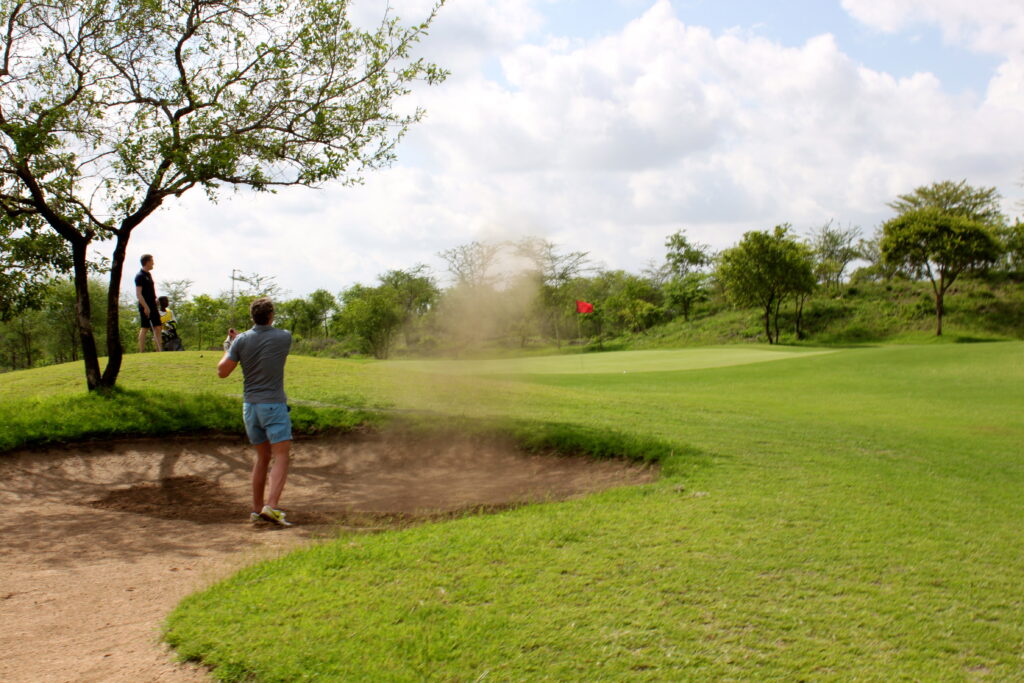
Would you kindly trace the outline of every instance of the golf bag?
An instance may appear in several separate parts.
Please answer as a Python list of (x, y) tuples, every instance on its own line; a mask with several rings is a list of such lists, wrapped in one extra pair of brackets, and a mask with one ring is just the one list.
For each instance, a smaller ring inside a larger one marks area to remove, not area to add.
[(176, 326), (171, 324), (164, 327), (161, 334), (162, 344), (164, 351), (183, 351), (184, 347), (182, 341), (176, 331)]

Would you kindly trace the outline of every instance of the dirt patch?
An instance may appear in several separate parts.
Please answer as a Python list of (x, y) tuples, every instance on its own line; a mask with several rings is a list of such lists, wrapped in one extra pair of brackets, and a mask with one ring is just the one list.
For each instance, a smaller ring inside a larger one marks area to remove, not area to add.
[(150, 439), (71, 446), (44, 452), (21, 452), (0, 456), (0, 549), (0, 607), (7, 645), (0, 661), (0, 681), (207, 681), (203, 669), (176, 663), (159, 641), (159, 629), (165, 615), (184, 596), (252, 561), (272, 557), (346, 529), (375, 530), (476, 511), (494, 510), (530, 502), (564, 499), (615, 486), (648, 483), (656, 477), (655, 469), (613, 461), (521, 453), (511, 444), (487, 438), (438, 438), (364, 434), (297, 442), (282, 506), (297, 526), (286, 530), (248, 522), (252, 449), (241, 440), (221, 437), (164, 440)]

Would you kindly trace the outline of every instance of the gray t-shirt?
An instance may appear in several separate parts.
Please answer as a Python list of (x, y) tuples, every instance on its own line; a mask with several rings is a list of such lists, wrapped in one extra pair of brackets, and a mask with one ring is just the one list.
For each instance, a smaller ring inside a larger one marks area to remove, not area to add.
[(275, 328), (271, 325), (255, 325), (251, 329), (237, 336), (228, 351), (228, 358), (241, 364), (244, 377), (244, 402), (258, 404), (274, 403), (286, 403), (287, 399), (283, 385), (285, 364), (292, 340), (290, 331)]

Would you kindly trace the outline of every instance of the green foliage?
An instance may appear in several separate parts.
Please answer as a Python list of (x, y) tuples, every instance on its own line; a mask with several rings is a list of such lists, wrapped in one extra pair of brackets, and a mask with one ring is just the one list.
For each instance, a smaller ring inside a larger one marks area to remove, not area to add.
[(40, 308), (50, 282), (56, 273), (68, 273), (72, 268), (70, 251), (67, 244), (57, 235), (44, 230), (41, 221), (30, 215), (7, 216), (0, 211), (0, 321), (7, 321), (21, 311)]
[(324, 289), (318, 289), (305, 298), (298, 298), (285, 301), (275, 305), (275, 325), (290, 330), (298, 338), (317, 338), (322, 339), (329, 336), (329, 322), (338, 309), (338, 304), (333, 295)]
[(790, 235), (788, 225), (779, 225), (771, 233), (764, 231), (748, 231), (737, 246), (725, 251), (720, 255), (716, 278), (723, 286), (729, 299), (739, 306), (757, 306), (763, 311), (764, 330), (770, 344), (779, 342), (779, 310), (786, 298), (806, 296), (813, 290), (814, 278), (811, 259), (807, 249)]
[(582, 317), (589, 330), (594, 330), (598, 337), (645, 331), (663, 320), (664, 311), (663, 292), (649, 279), (618, 271), (601, 271), (592, 277), (574, 284), (574, 290), (581, 293), (581, 298), (595, 304), (595, 312)]
[(837, 292), (843, 280), (843, 276), (849, 263), (862, 256), (858, 243), (860, 236), (860, 228), (852, 227), (845, 229), (835, 226), (831, 220), (812, 233), (808, 242), (814, 258), (814, 273), (818, 282)]
[[(76, 360), (80, 357), (79, 329), (77, 319), (75, 285), (66, 278), (56, 277), (40, 283), (33, 309), (22, 310), (19, 314), (0, 324), (0, 369), (11, 370)], [(90, 311), (95, 324), (106, 317), (106, 292), (104, 283), (97, 278), (90, 278), (88, 285), (92, 298), (99, 304)], [(97, 325), (96, 339), (103, 344), (105, 335), (103, 328)]]
[(360, 340), (364, 352), (371, 353), (375, 358), (383, 359), (388, 357), (396, 335), (401, 328), (405, 318), (398, 292), (393, 288), (386, 285), (375, 287), (356, 285), (341, 294), (342, 309), (335, 317), (333, 323), (339, 334), (352, 334)]
[(995, 187), (977, 188), (968, 185), (966, 179), (956, 183), (949, 181), (938, 182), (916, 188), (913, 192), (901, 195), (888, 205), (900, 215), (927, 209), (931, 209), (941, 213), (957, 216), (990, 226), (1000, 225), (1006, 221), (1000, 209), (1000, 195)]
[(666, 306), (670, 309), (682, 314), (684, 320), (688, 321), (695, 304), (705, 301), (709, 298), (711, 291), (711, 276), (705, 273), (691, 272), (681, 277), (674, 277), (667, 282), (663, 288)]
[(232, 316), (230, 312), (230, 300), (223, 297), (215, 298), (205, 294), (198, 294), (189, 301), (179, 303), (176, 312), (179, 323), (179, 331), (186, 348), (206, 349), (219, 346), (226, 334), (228, 326), (232, 326), (228, 321)]
[(936, 318), (936, 334), (941, 336), (945, 293), (961, 274), (983, 268), (996, 262), (1001, 252), (999, 243), (991, 231), (982, 222), (931, 207), (907, 211), (885, 223), (881, 249), (887, 263), (904, 267), (915, 273), (925, 273), (933, 286)]
[(385, 272), (379, 278), (382, 287), (388, 288), (394, 292), (399, 307), (403, 313), (402, 327), (407, 347), (414, 347), (420, 343), (424, 325), (423, 321), (432, 311), (442, 296), (435, 280), (429, 273), (428, 267), (422, 264), (406, 270), (396, 269)]
[(1024, 275), (1024, 224), (1018, 219), (1013, 225), (997, 228), (997, 234), (1000, 240), (1004, 258), (1002, 264), (1007, 271)]
[(689, 275), (712, 263), (712, 259), (709, 246), (696, 243), (691, 243), (685, 235), (685, 231), (680, 230), (666, 238), (665, 247), (667, 248), (666, 263), (672, 276), (677, 279), (684, 279)]

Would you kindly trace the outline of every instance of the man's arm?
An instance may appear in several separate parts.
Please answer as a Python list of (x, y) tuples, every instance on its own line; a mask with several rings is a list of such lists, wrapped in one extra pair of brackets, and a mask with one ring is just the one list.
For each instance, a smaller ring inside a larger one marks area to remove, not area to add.
[(225, 352), (217, 367), (218, 376), (221, 378), (226, 378), (232, 373), (239, 363), (231, 359), (228, 352)]
[(146, 315), (149, 315), (149, 308), (143, 297), (142, 292), (142, 287), (137, 285), (136, 288), (136, 294), (138, 302), (142, 306), (144, 311)]
[(234, 328), (229, 328), (227, 338), (225, 341), (225, 354), (217, 365), (218, 377), (223, 378), (228, 377), (238, 365), (238, 361), (231, 357), (232, 346), (238, 335)]

